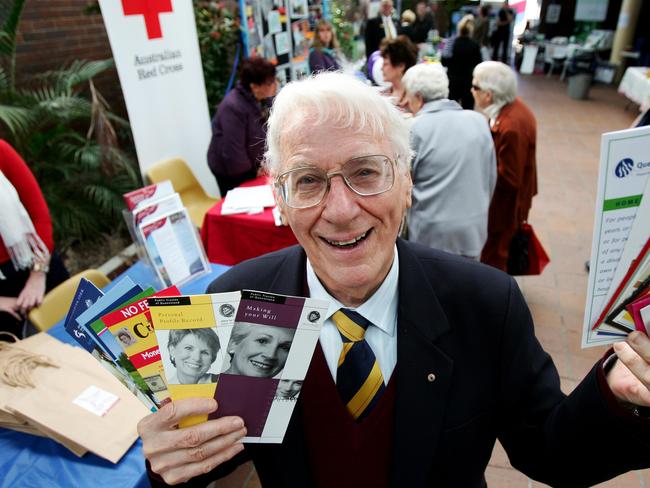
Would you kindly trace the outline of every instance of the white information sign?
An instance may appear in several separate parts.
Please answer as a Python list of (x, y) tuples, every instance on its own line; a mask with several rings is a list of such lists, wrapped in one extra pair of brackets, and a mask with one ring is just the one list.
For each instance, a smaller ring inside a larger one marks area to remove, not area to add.
[(110, 42), (127, 108), (136, 147), (140, 168), (143, 174), (149, 166), (161, 160), (176, 157), (184, 158), (208, 194), (215, 196), (219, 194), (215, 179), (207, 166), (207, 151), (211, 136), (211, 128), (192, 2), (172, 0), (98, 0)]
[[(620, 335), (613, 336), (592, 331), (593, 326), (606, 305), (606, 299), (610, 293), (610, 287), (619, 285), (613, 281), (619, 262), (624, 252), (630, 231), (635, 221), (650, 172), (650, 127), (642, 127), (603, 134), (601, 142), (601, 156), (595, 214), (587, 298), (583, 328), (582, 346), (586, 347), (610, 343), (620, 339)], [(642, 219), (648, 219), (648, 215), (643, 215)]]
[(606, 19), (608, 7), (608, 0), (577, 0), (575, 12), (574, 16), (574, 20), (581, 21), (603, 21)]

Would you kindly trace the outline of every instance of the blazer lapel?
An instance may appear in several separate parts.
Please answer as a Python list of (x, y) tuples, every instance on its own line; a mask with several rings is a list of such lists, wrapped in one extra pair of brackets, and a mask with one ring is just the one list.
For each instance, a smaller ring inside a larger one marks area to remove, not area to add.
[(453, 361), (434, 345), (434, 341), (448, 330), (450, 325), (420, 262), (403, 241), (398, 240), (399, 268), (399, 299), (396, 376), (397, 388), (395, 411), (393, 463), (391, 473), (391, 486), (422, 486), (430, 476), (430, 471), (439, 436), (447, 402), (447, 393), (452, 379)]
[(308, 290), (306, 284), (306, 256), (301, 246), (292, 246), (289, 250), (277, 273), (271, 283), (270, 289), (275, 293), (296, 296), (308, 296)]

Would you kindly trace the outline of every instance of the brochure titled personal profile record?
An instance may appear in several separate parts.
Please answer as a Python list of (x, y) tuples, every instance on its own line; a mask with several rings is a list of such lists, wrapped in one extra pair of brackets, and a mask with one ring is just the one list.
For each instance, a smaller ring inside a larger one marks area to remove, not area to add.
[[(281, 443), (283, 438), (314, 352), (328, 306), (326, 301), (246, 290), (245, 291), (205, 295), (152, 298), (148, 300), (153, 325), (157, 338), (172, 400), (194, 396), (215, 397), (220, 407), (210, 418), (237, 415), (244, 419), (248, 434), (242, 441), (252, 443)], [(191, 418), (181, 425), (190, 425), (207, 420), (208, 416)]]

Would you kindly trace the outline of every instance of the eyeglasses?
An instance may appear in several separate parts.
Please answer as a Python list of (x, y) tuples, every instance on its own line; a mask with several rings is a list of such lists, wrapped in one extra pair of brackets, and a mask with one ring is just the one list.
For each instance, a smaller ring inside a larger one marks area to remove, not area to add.
[(380, 194), (390, 190), (394, 184), (395, 176), (395, 162), (386, 156), (380, 155), (370, 155), (352, 159), (344, 163), (339, 171), (326, 172), (320, 168), (312, 166), (297, 167), (281, 174), (276, 178), (275, 184), (285, 203), (290, 207), (296, 209), (303, 209), (318, 205), (329, 191), (332, 177), (339, 175), (350, 190), (359, 196), (371, 196)]
[(482, 90), (480, 86), (473, 84), (472, 84), (471, 88), (476, 91), (480, 91)]

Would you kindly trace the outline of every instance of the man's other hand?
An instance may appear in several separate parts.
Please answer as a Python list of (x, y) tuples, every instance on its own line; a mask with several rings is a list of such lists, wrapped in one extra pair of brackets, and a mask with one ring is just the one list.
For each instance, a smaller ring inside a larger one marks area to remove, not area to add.
[(609, 386), (616, 397), (621, 401), (640, 406), (650, 407), (650, 337), (640, 332), (636, 331), (629, 334), (625, 342), (614, 343), (614, 349), (619, 359), (607, 376)]

